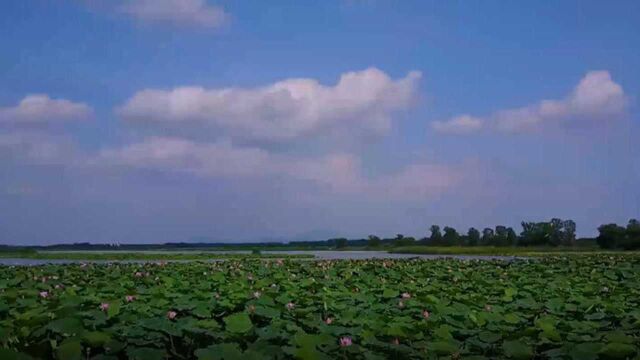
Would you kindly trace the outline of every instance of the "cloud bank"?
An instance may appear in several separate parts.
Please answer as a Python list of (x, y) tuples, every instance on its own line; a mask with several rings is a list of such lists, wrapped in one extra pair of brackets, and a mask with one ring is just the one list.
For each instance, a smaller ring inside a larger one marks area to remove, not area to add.
[(625, 114), (628, 100), (623, 88), (617, 83), (613, 81), (608, 71), (589, 71), (567, 96), (559, 100), (543, 100), (537, 103), (522, 107), (497, 111), (486, 120), (465, 115), (455, 117), (446, 121), (436, 121), (431, 124), (432, 128), (440, 133), (461, 134), (468, 134), (476, 132), (486, 127), (499, 131), (509, 133), (515, 133), (540, 130), (546, 127), (561, 126), (583, 122), (601, 122), (617, 118)]
[(114, 149), (105, 149), (92, 160), (93, 165), (121, 166), (133, 168), (173, 172), (190, 173), (198, 176), (216, 178), (220, 177), (235, 178), (245, 177), (258, 178), (284, 178), (309, 181), (332, 193), (355, 194), (364, 194), (369, 196), (394, 198), (425, 197), (445, 191), (460, 180), (460, 174), (451, 167), (422, 163), (411, 164), (396, 173), (370, 178), (363, 175), (360, 158), (354, 154), (333, 153), (312, 157), (299, 157), (270, 153), (260, 148), (248, 147), (236, 147), (227, 141), (212, 143), (203, 143), (175, 137), (150, 137), (141, 142)]
[(361, 71), (343, 73), (334, 86), (321, 85), (317, 80), (308, 78), (286, 79), (264, 87), (207, 89), (200, 87), (181, 87), (169, 90), (149, 89), (138, 92), (116, 111), (127, 122), (142, 122), (163, 127), (172, 126), (176, 127), (207, 126), (239, 138), (281, 141), (347, 129), (354, 129), (362, 133), (385, 134), (390, 129), (393, 114), (410, 106), (417, 93), (417, 88), (421, 73), (416, 71), (409, 72), (404, 78), (394, 80), (379, 69), (371, 68)]
[(14, 125), (25, 124), (37, 124), (72, 121), (85, 119), (91, 117), (93, 113), (92, 108), (83, 103), (79, 103), (64, 99), (53, 99), (45, 94), (33, 94), (25, 97), (15, 106), (11, 107), (0, 107), (0, 124), (10, 124)]
[(118, 7), (119, 11), (135, 18), (141, 21), (155, 23), (165, 23), (174, 25), (207, 28), (217, 28), (226, 24), (229, 20), (229, 16), (222, 7), (208, 4), (205, 0), (127, 0)]

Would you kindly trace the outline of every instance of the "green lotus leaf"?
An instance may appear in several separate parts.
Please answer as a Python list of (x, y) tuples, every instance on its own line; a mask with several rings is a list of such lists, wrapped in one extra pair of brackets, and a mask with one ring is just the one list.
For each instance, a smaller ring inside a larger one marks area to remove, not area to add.
[(82, 347), (80, 341), (76, 339), (68, 339), (68, 341), (65, 341), (57, 347), (56, 352), (58, 359), (71, 360), (78, 360), (82, 359)]
[(428, 345), (428, 350), (426, 351), (431, 351), (439, 355), (450, 355), (459, 351), (460, 343), (455, 340), (451, 339), (447, 341), (437, 341), (433, 342)]
[(82, 333), (84, 331), (84, 327), (83, 323), (80, 319), (73, 317), (69, 317), (67, 318), (57, 319), (52, 321), (48, 324), (48, 328), (53, 331), (62, 334), (69, 334), (69, 335)]
[(26, 354), (18, 352), (12, 349), (0, 348), (0, 359), (5, 360), (30, 360), (33, 358), (32, 357)]
[(110, 334), (102, 332), (92, 331), (93, 332), (88, 332), (84, 333), (83, 338), (89, 345), (93, 347), (102, 346), (112, 340)]
[(245, 333), (251, 330), (253, 325), (249, 316), (245, 313), (238, 313), (227, 316), (223, 319), (226, 325), (226, 330), (227, 330), (233, 333)]
[(581, 343), (583, 344), (578, 344), (573, 347), (569, 353), (573, 360), (593, 360), (598, 359), (598, 354), (605, 344), (597, 343)]
[(505, 355), (511, 358), (516, 359), (529, 359), (533, 357), (533, 350), (531, 346), (518, 340), (513, 341), (507, 341), (503, 342), (503, 348)]
[(610, 343), (605, 346), (600, 350), (599, 354), (603, 357), (607, 359), (624, 359), (629, 358), (635, 354), (637, 350), (636, 347), (630, 344), (622, 343)]
[(127, 348), (127, 355), (130, 360), (159, 360), (166, 359), (168, 354), (163, 350), (152, 348), (140, 347), (142, 348)]

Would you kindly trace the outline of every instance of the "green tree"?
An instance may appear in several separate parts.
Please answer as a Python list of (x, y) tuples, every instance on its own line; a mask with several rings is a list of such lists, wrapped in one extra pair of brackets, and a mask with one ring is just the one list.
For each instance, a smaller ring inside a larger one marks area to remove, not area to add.
[(562, 244), (566, 246), (573, 246), (575, 245), (576, 237), (576, 223), (572, 220), (567, 220), (563, 222), (563, 239)]
[(482, 232), (482, 237), (480, 243), (485, 246), (493, 244), (494, 234), (494, 230), (490, 228), (484, 228)]
[(507, 230), (507, 245), (512, 246), (514, 246), (518, 244), (518, 238), (513, 228), (509, 227)]
[(431, 234), (429, 240), (430, 244), (435, 245), (441, 245), (442, 243), (442, 234), (438, 225), (432, 225), (430, 228)]
[(563, 242), (563, 221), (558, 218), (552, 218), (547, 227), (548, 231), (548, 241), (550, 245), (555, 246), (560, 246)]
[(346, 248), (348, 244), (348, 240), (345, 238), (339, 238), (335, 239), (335, 247), (338, 249)]
[(394, 243), (397, 246), (411, 246), (416, 244), (416, 242), (415, 238), (411, 237), (406, 237), (402, 236), (404, 237), (397, 237)]
[(619, 244), (625, 240), (626, 233), (626, 229), (614, 223), (602, 225), (598, 228), (599, 234), (596, 240), (598, 244), (601, 248), (608, 249), (612, 249), (617, 248)]
[(492, 245), (503, 246), (507, 245), (508, 240), (507, 237), (507, 227), (506, 227), (502, 225), (498, 225), (495, 229), (495, 234)]
[(456, 229), (453, 228), (448, 226), (445, 226), (443, 230), (444, 230), (443, 240), (443, 244), (449, 246), (458, 245), (459, 243), (460, 237)]
[(640, 247), (640, 222), (635, 219), (630, 219), (626, 228), (625, 234), (625, 238), (620, 245), (622, 248), (630, 250), (639, 249)]
[(467, 234), (468, 243), (466, 243), (470, 246), (476, 246), (479, 244), (480, 240), (480, 232), (476, 229), (474, 227), (470, 227)]
[(550, 240), (554, 231), (553, 226), (551, 222), (522, 222), (521, 224), (523, 229), (521, 233), (520, 240), (520, 244), (527, 246), (532, 246), (553, 245)]
[(378, 237), (374, 235), (369, 235), (368, 238), (368, 246), (372, 248), (375, 248), (380, 246), (381, 244), (381, 239)]

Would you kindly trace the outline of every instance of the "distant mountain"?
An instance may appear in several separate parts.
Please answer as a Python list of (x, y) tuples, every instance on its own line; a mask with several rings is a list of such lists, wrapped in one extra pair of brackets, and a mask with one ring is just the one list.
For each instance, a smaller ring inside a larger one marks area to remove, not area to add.
[(204, 236), (195, 236), (184, 242), (187, 243), (236, 243), (240, 244), (245, 243), (286, 243), (294, 241), (296, 242), (305, 241), (317, 241), (326, 240), (331, 238), (342, 237), (338, 231), (325, 229), (317, 229), (287, 237), (285, 236), (273, 236), (251, 239), (223, 239)]
[(325, 229), (318, 229), (310, 231), (301, 233), (289, 238), (288, 237), (288, 241), (317, 241), (340, 237), (343, 236), (338, 231)]

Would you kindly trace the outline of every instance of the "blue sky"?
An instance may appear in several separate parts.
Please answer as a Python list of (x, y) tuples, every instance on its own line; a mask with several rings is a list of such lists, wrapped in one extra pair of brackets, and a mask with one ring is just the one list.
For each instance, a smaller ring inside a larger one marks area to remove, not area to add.
[(640, 122), (637, 103), (640, 90), (640, 5), (637, 1), (467, 2), (355, 0), (311, 1), (100, 0), (32, 1), (7, 0), (0, 5), (0, 242), (19, 244), (72, 242), (150, 242), (185, 241), (195, 237), (235, 241), (302, 236), (309, 233), (358, 237), (373, 233), (384, 236), (400, 233), (423, 237), (432, 223), (465, 229), (503, 224), (519, 228), (519, 222), (571, 217), (577, 222), (579, 235), (594, 235), (598, 224), (640, 217)]

